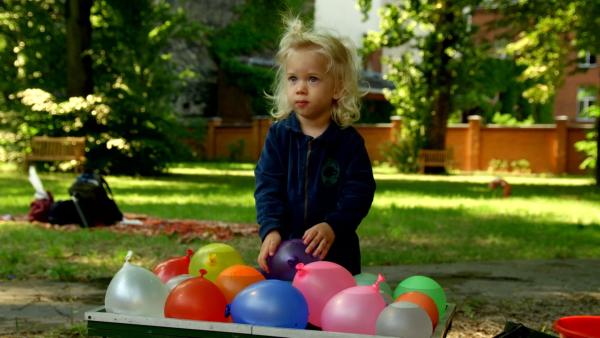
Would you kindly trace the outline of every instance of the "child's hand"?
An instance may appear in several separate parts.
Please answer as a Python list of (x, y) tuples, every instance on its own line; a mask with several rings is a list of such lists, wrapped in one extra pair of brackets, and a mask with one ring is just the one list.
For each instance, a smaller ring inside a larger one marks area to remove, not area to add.
[(277, 230), (273, 230), (266, 235), (261, 247), (259, 255), (257, 259), (258, 264), (264, 271), (268, 273), (270, 272), (268, 268), (267, 261), (267, 256), (274, 256), (275, 252), (281, 241), (281, 235)]
[(304, 244), (307, 245), (306, 253), (311, 254), (315, 257), (319, 257), (322, 261), (325, 258), (335, 239), (335, 234), (333, 230), (329, 224), (325, 222), (317, 224), (310, 228), (304, 233), (303, 238)]

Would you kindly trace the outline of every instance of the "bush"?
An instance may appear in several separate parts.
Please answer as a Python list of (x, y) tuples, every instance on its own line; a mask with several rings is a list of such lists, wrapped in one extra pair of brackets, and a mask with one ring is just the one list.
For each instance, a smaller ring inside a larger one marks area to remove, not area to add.
[(412, 138), (402, 138), (395, 142), (385, 142), (381, 150), (385, 157), (386, 161), (396, 168), (399, 172), (406, 173), (417, 172), (418, 168), (417, 157), (418, 159), (418, 148)]

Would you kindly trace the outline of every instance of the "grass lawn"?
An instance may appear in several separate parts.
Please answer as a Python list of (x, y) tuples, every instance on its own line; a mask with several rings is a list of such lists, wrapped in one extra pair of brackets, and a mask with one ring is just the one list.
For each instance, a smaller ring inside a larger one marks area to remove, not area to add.
[[(375, 167), (377, 190), (372, 209), (359, 228), (362, 249), (363, 265), (374, 265), (522, 259), (600, 257), (600, 190), (594, 187), (592, 179), (587, 177), (504, 176), (512, 186), (512, 197), (504, 199), (498, 191), (491, 191), (487, 185), (494, 177), (486, 174), (438, 176), (402, 175), (386, 167)], [(22, 222), (0, 222), (0, 279), (15, 278), (19, 279), (44, 278), (61, 280), (106, 281), (119, 269), (128, 250), (135, 251), (133, 263), (150, 268), (166, 258), (184, 255), (186, 248), (196, 249), (209, 242), (198, 240), (184, 243), (176, 236), (146, 236), (117, 234), (103, 229), (53, 230)], [(150, 178), (107, 176), (118, 204), (124, 213), (140, 213), (164, 218), (195, 219), (255, 223), (253, 164), (196, 163), (174, 166), (166, 176)], [(5, 165), (0, 168), (0, 214), (22, 215), (27, 213), (34, 192), (25, 174)], [(46, 189), (52, 191), (56, 200), (68, 199), (67, 189), (76, 176), (72, 173), (40, 173)], [(259, 245), (258, 237), (236, 237), (228, 243), (240, 251), (248, 264), (254, 265)]]

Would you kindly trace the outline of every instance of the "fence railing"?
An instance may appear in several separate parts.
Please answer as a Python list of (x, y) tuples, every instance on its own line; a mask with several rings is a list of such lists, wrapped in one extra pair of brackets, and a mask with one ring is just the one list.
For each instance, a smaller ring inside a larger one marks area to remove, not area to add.
[[(580, 174), (579, 165), (585, 156), (574, 149), (575, 142), (585, 139), (585, 134), (593, 128), (593, 124), (571, 123), (563, 116), (556, 118), (555, 123), (522, 127), (510, 127), (495, 125), (484, 125), (479, 116), (471, 116), (467, 124), (454, 124), (448, 126), (446, 138), (446, 148), (453, 151), (453, 167), (465, 171), (473, 171), (486, 170), (490, 167), (500, 170), (526, 170), (535, 173), (563, 173)], [(272, 119), (267, 116), (257, 116), (249, 124), (225, 124), (219, 117), (209, 120), (205, 141), (198, 150), (202, 157), (208, 160), (216, 160), (223, 159), (243, 161), (257, 161)], [(382, 152), (383, 145), (395, 139), (402, 127), (402, 120), (394, 116), (389, 123), (375, 124), (358, 124), (354, 126), (364, 138), (367, 150), (372, 161), (383, 161), (385, 158)]]

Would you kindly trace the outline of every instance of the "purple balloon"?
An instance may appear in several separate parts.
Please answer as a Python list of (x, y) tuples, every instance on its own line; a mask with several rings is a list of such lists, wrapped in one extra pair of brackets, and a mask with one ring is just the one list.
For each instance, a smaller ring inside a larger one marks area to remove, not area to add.
[(305, 254), (306, 246), (301, 239), (292, 239), (281, 242), (274, 255), (267, 258), (267, 263), (270, 271), (269, 276), (270, 279), (276, 279), (289, 281), (293, 281), (296, 271), (296, 265), (299, 263), (307, 264), (319, 260), (319, 258), (306, 253)]

